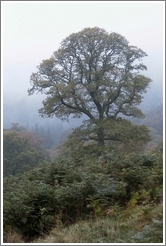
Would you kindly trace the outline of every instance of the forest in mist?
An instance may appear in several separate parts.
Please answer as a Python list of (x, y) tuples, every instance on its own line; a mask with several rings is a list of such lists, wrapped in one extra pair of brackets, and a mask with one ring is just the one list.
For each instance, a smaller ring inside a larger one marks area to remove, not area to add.
[[(21, 97), (21, 93), (17, 92), (19, 97), (12, 97), (5, 94), (3, 104), (3, 129), (10, 129), (12, 124), (13, 123), (17, 123), (21, 126), (25, 127), (28, 130), (37, 132), (37, 127), (40, 132), (44, 131), (47, 132), (51, 132), (52, 136), (52, 145), (58, 145), (64, 140), (64, 136), (69, 129), (73, 129), (81, 124), (84, 118), (77, 119), (69, 118), (68, 122), (59, 119), (55, 117), (51, 118), (44, 118), (40, 117), (38, 110), (42, 107), (42, 102), (44, 98), (44, 95), (27, 96)], [(160, 79), (159, 83), (153, 82), (151, 83), (150, 87), (144, 95), (143, 101), (139, 106), (145, 115), (145, 119), (129, 119), (136, 123), (140, 123), (159, 130), (158, 134), (162, 135), (163, 120), (162, 116), (163, 112), (163, 91), (162, 84)]]

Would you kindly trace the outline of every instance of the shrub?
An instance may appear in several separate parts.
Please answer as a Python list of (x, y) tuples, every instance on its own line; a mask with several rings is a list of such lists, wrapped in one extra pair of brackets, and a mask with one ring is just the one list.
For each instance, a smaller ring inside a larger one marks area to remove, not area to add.
[(155, 152), (146, 154), (139, 154), (131, 153), (126, 155), (117, 153), (116, 151), (104, 153), (112, 158), (108, 158), (103, 164), (99, 163), (98, 153), (91, 158), (87, 153), (87, 157), (80, 156), (81, 162), (71, 157), (64, 159), (57, 160), (51, 163), (44, 162), (39, 166), (27, 172), (8, 178), (4, 178), (4, 232), (6, 233), (12, 229), (24, 236), (32, 237), (46, 233), (61, 220), (61, 224), (68, 225), (80, 219), (85, 219), (89, 217), (99, 217), (105, 215), (104, 210), (106, 211), (112, 206), (123, 206), (134, 207), (138, 205), (145, 205), (149, 203), (156, 203), (162, 199), (162, 152)]

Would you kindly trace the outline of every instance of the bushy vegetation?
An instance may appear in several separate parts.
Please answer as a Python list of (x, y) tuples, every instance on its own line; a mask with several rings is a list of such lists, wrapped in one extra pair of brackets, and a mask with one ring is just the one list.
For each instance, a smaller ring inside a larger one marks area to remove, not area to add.
[(42, 143), (42, 139), (36, 136), (33, 132), (27, 131), (27, 129), (21, 126), (17, 123), (16, 124), (12, 124), (12, 125), (11, 129), (5, 130), (4, 129), (3, 138), (3, 173), (4, 177), (24, 172), (33, 167), (36, 166), (45, 160), (49, 160), (49, 156), (47, 151), (43, 148)]
[[(117, 207), (119, 216), (122, 210), (130, 210), (139, 207), (153, 206), (162, 202), (163, 173), (162, 170), (162, 147), (148, 153), (124, 153), (104, 147), (104, 152), (96, 145), (82, 147), (79, 153), (74, 151), (64, 158), (57, 159), (51, 162), (43, 162), (38, 166), (22, 174), (18, 174), (12, 177), (4, 177), (4, 241), (7, 240), (9, 233), (13, 231), (22, 237), (25, 242), (33, 240), (37, 236), (49, 234), (50, 230), (55, 227), (60, 228), (82, 221), (95, 220), (100, 219), (104, 220), (108, 217), (109, 211), (114, 210), (115, 215)], [(109, 242), (110, 237), (106, 237), (107, 239), (100, 240), (99, 242)], [(87, 242), (83, 237), (79, 242)], [(118, 242), (118, 237), (111, 242)], [(163, 223), (161, 217), (159, 223)]]
[(162, 204), (155, 206), (150, 205), (140, 206), (136, 206), (132, 208), (123, 209), (115, 206), (111, 207), (111, 209), (107, 210), (107, 215), (104, 217), (99, 217), (96, 219), (83, 221), (79, 221), (67, 228), (65, 227), (56, 227), (52, 230), (48, 236), (44, 238), (41, 237), (33, 242), (38, 243), (97, 243), (161, 243), (163, 239), (162, 224), (162, 213), (163, 209)]

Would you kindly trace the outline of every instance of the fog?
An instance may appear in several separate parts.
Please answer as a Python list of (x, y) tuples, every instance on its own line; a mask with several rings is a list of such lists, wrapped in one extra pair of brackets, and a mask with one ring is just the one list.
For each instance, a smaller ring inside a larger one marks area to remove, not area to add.
[(108, 32), (115, 32), (120, 34), (126, 38), (132, 45), (136, 46), (146, 52), (148, 56), (142, 61), (149, 69), (143, 73), (153, 80), (147, 92), (144, 96), (144, 100), (140, 107), (144, 111), (163, 103), (163, 65), (164, 9), (164, 3), (156, 1), (150, 2), (91, 2), (29, 2), (4, 2), (2, 4), (2, 85), (2, 100), (1, 105), (3, 105), (3, 124), (5, 128), (10, 127), (11, 123), (16, 122), (26, 127), (31, 128), (37, 123), (41, 125), (50, 124), (56, 125), (58, 129), (63, 132), (66, 128), (74, 127), (80, 124), (81, 120), (71, 119), (69, 123), (62, 122), (61, 120), (55, 118), (51, 119), (44, 119), (39, 117), (38, 110), (42, 105), (43, 96), (35, 94), (29, 97), (26, 89), (30, 88), (30, 77), (32, 73), (36, 71), (36, 66), (44, 59), (50, 58), (54, 51), (58, 49), (62, 40), (72, 33), (80, 31), (84, 28), (97, 26), (104, 29)]

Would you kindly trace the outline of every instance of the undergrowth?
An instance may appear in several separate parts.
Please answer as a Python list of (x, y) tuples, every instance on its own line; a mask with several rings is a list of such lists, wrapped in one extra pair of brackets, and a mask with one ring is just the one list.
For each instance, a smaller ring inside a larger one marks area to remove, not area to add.
[[(104, 150), (103, 152), (93, 149), (93, 156), (91, 148), (89, 153), (87, 148), (80, 150), (79, 154), (74, 152), (67, 158), (60, 158), (50, 163), (44, 162), (39, 166), (24, 173), (16, 175), (12, 177), (4, 178), (3, 192), (4, 198), (3, 219), (4, 243), (12, 241), (32, 242), (36, 238), (40, 238), (50, 234), (52, 229), (58, 236), (54, 237), (55, 242), (99, 242), (133, 242), (161, 241), (162, 237), (162, 228), (161, 211), (155, 217), (153, 211), (161, 210), (163, 187), (163, 172), (162, 149), (156, 149), (148, 153), (120, 153), (117, 151)], [(79, 233), (74, 233), (74, 239), (72, 236), (73, 229)]]
[(163, 237), (162, 208), (163, 210), (162, 204), (155, 206), (150, 205), (142, 206), (137, 206), (131, 209), (122, 209), (115, 207), (110, 208), (110, 211), (107, 211), (107, 215), (104, 217), (91, 220), (80, 221), (72, 225), (67, 228), (62, 228), (56, 227), (51, 231), (49, 236), (42, 238), (42, 237), (32, 243), (162, 243)]

